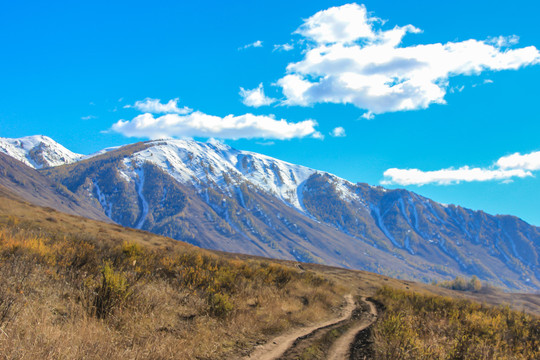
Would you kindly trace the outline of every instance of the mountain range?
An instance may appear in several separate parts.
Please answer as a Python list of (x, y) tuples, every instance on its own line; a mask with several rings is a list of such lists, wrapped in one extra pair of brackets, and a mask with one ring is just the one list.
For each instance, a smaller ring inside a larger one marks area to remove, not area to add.
[(34, 203), (100, 220), (112, 221), (123, 226), (145, 230), (210, 249), (310, 262), (371, 271), (395, 277), (415, 279), (426, 282), (475, 275), (486, 282), (514, 291), (538, 291), (540, 287), (540, 229), (516, 217), (507, 215), (491, 215), (453, 205), (441, 204), (404, 189), (392, 190), (363, 183), (353, 183), (329, 173), (289, 163), (260, 154), (238, 150), (216, 141), (203, 143), (192, 140), (154, 140), (108, 149), (86, 156), (74, 153), (44, 135), (16, 139), (0, 138), (0, 152), (8, 156), (0, 156), (0, 188)]

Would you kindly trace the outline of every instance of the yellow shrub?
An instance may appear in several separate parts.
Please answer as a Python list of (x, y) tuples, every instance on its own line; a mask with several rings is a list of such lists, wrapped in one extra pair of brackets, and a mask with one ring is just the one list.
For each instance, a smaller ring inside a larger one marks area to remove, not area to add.
[(101, 319), (105, 318), (111, 314), (115, 309), (123, 306), (125, 302), (131, 294), (130, 286), (126, 277), (123, 273), (114, 271), (112, 265), (107, 261), (102, 268), (102, 279), (101, 283), (94, 291), (93, 307), (91, 311), (95, 316)]

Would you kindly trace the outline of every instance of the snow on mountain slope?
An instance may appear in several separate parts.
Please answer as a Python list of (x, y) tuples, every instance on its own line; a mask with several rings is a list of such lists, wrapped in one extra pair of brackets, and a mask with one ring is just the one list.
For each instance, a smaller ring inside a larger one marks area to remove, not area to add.
[(248, 181), (297, 209), (303, 212), (303, 207), (299, 193), (301, 186), (316, 170), (282, 161), (263, 155), (246, 151), (240, 151), (218, 142), (203, 143), (190, 140), (159, 140), (146, 143), (150, 146), (142, 151), (135, 153), (132, 158), (126, 158), (124, 162), (129, 173), (133, 164), (139, 165), (145, 162), (153, 163), (172, 175), (180, 183), (193, 185), (197, 188), (210, 185), (232, 192), (234, 187)]
[[(302, 166), (296, 165), (257, 153), (237, 150), (217, 141), (199, 142), (192, 140), (176, 140), (169, 139), (146, 142), (149, 147), (124, 160), (125, 170), (119, 169), (126, 179), (133, 178), (134, 166), (139, 166), (146, 161), (155, 164), (170, 174), (180, 183), (193, 185), (197, 188), (214, 186), (226, 191), (230, 194), (234, 193), (235, 187), (247, 181), (278, 198), (287, 204), (302, 212), (306, 213), (302, 200), (303, 185), (310, 176), (319, 171)], [(113, 147), (88, 155), (75, 154), (50, 138), (42, 135), (36, 135), (16, 139), (8, 138), (0, 138), (0, 151), (36, 169), (58, 166), (98, 156), (120, 147)], [(349, 189), (352, 184), (344, 179), (328, 174), (336, 185), (342, 190), (342, 197), (352, 199), (357, 197)]]
[(72, 152), (50, 138), (42, 135), (34, 135), (15, 139), (9, 138), (0, 138), (0, 151), (20, 161), (33, 168), (38, 169), (62, 165), (72, 163), (82, 158), (84, 156)]

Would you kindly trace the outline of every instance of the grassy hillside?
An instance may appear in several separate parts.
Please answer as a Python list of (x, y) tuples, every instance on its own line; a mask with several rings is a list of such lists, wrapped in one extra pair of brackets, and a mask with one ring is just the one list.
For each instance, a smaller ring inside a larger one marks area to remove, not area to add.
[(99, 208), (99, 204), (93, 200), (78, 196), (59, 183), (52, 181), (36, 170), (13, 158), (5, 154), (0, 152), (0, 193), (3, 196), (16, 196), (41, 206), (48, 206), (70, 214), (75, 214), (102, 221), (110, 221)]
[(375, 326), (373, 333), (374, 346), (372, 355), (374, 359), (515, 359), (540, 359), (540, 318), (526, 313), (513, 311), (507, 306), (494, 307), (465, 300), (459, 300), (447, 297), (420, 294), (384, 287), (378, 291), (376, 298), (384, 305), (383, 314)]
[[(532, 313), (540, 313), (540, 296), (502, 293), (492, 289), (487, 293), (455, 291), (440, 287), (389, 278), (371, 273), (288, 261), (276, 261), (244, 255), (206, 251), (187, 244), (141, 231), (123, 228), (117, 225), (90, 220), (2, 197), (0, 205), (0, 357), (21, 359), (76, 358), (150, 358), (236, 359), (250, 352), (256, 346), (291, 328), (320, 322), (337, 316), (346, 293), (376, 297), (386, 309), (371, 335), (375, 342), (369, 350), (382, 359), (388, 351), (403, 351), (397, 358), (411, 358), (469, 351), (462, 354), (494, 354), (503, 358), (527, 358), (537, 351), (538, 318), (505, 308), (495, 308), (479, 303), (499, 304), (506, 301), (511, 308)], [(404, 339), (403, 346), (391, 339)], [(481, 346), (472, 346), (481, 340)]]
[(192, 246), (136, 231), (126, 231), (113, 225), (77, 219), (83, 224), (78, 228), (64, 225), (76, 218), (50, 210), (32, 207), (15, 202), (10, 204), (18, 209), (10, 215), (0, 214), (0, 342), (2, 357), (34, 359), (43, 358), (233, 358), (246, 349), (254, 347), (258, 341), (289, 328), (332, 316), (341, 302), (343, 289), (313, 272), (261, 260), (236, 260), (223, 258)]

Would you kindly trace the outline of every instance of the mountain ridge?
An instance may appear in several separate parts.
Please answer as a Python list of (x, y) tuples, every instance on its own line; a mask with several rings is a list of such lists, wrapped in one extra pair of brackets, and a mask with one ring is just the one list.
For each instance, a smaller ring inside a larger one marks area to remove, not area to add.
[(81, 159), (72, 163), (40, 170), (47, 177), (90, 203), (96, 204), (107, 217), (122, 225), (155, 232), (207, 248), (368, 270), (399, 277), (412, 277), (426, 282), (460, 276), (474, 275), (508, 289), (540, 289), (539, 253), (540, 229), (510, 215), (491, 215), (453, 205), (441, 204), (404, 189), (391, 190), (362, 183), (355, 184), (329, 173), (289, 163), (260, 154), (238, 150), (217, 142), (203, 143), (190, 140), (154, 140), (129, 145)]

